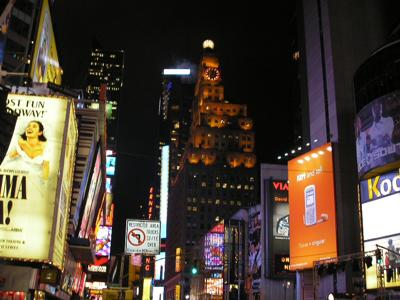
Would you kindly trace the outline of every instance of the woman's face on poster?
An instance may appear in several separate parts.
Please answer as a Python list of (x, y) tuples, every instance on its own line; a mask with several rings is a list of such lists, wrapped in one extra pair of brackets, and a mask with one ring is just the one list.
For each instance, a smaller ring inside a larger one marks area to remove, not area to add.
[(40, 129), (40, 127), (38, 123), (36, 122), (30, 122), (27, 127), (25, 131), (26, 136), (29, 138), (38, 138), (43, 133)]

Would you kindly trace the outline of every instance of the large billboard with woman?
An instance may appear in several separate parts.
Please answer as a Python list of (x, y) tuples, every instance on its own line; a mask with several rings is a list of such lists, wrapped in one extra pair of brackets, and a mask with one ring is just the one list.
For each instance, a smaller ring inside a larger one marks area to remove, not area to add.
[[(70, 127), (68, 123), (74, 121), (71, 101), (60, 98), (10, 94), (7, 100), (7, 107), (19, 115), (7, 153), (0, 165), (0, 258), (7, 258), (37, 261), (49, 261), (62, 269), (71, 187), (75, 150), (77, 133), (75, 124)], [(74, 134), (68, 134), (68, 130), (75, 130)], [(60, 184), (64, 180), (70, 184)], [(67, 173), (69, 178), (63, 178)]]

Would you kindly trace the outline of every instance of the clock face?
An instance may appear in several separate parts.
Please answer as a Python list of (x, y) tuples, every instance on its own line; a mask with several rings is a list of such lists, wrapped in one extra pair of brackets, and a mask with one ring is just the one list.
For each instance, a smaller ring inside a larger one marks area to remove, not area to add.
[(206, 69), (204, 73), (206, 79), (214, 81), (219, 79), (220, 77), (220, 73), (218, 69), (219, 68), (212, 67), (210, 67)]

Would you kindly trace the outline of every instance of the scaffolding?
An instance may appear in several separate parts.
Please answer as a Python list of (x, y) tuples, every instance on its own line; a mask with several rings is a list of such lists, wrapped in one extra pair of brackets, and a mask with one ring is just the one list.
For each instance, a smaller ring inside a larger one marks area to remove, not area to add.
[[(359, 289), (358, 292), (354, 287), (354, 291), (345, 294), (345, 296), (360, 296), (364, 295), (366, 291), (365, 284), (365, 257), (370, 256), (375, 256), (376, 254), (375, 250), (373, 251), (360, 252), (341, 256), (335, 258), (327, 259), (316, 261), (314, 261), (313, 268), (313, 285), (314, 299), (319, 299), (319, 293), (320, 279), (323, 274), (321, 274), (325, 271), (333, 276), (333, 294), (338, 294), (337, 287), (337, 270), (340, 269), (345, 272), (346, 263), (350, 262), (354, 263), (352, 267), (358, 266), (361, 279), (361, 281), (357, 283)], [(353, 283), (355, 287), (356, 283)], [(351, 272), (355, 272), (354, 270)], [(352, 276), (353, 278), (356, 276)], [(384, 287), (384, 280), (383, 285)]]

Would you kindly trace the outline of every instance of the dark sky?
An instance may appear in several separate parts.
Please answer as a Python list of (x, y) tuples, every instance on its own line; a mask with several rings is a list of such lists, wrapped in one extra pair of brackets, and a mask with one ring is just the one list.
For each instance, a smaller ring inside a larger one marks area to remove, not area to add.
[(228, 6), (213, 6), (216, 2), (196, 2), (196, 7), (188, 2), (146, 1), (139, 5), (134, 1), (73, 0), (69, 1), (56, 0), (54, 6), (54, 24), (60, 62), (64, 70), (63, 84), (73, 88), (84, 88), (92, 40), (96, 38), (106, 50), (123, 49), (125, 53), (125, 72), (122, 99), (119, 105), (119, 125), (118, 148), (119, 154), (117, 165), (118, 178), (115, 203), (123, 201), (129, 204), (127, 214), (131, 217), (137, 215), (137, 203), (146, 201), (148, 189), (154, 176), (157, 122), (157, 106), (161, 88), (161, 72), (163, 68), (173, 67), (182, 62), (188, 62), (197, 66), (201, 57), (203, 40), (212, 39), (215, 44), (215, 49), (220, 59), (225, 89), (225, 98), (232, 102), (248, 104), (248, 112), (255, 122), (257, 156), (260, 162), (277, 162), (275, 157), (293, 146), (294, 109), (298, 92), (294, 89), (295, 67), (291, 59), (295, 34), (293, 21), (295, 1), (271, 1), (266, 9), (262, 3), (246, 2), (233, 2)]

